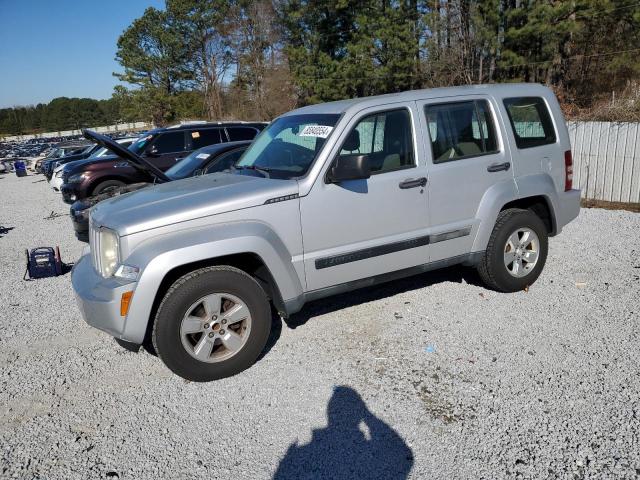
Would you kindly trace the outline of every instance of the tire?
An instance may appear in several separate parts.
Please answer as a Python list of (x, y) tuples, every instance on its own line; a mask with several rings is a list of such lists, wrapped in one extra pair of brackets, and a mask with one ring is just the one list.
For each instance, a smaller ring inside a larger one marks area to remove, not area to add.
[[(477, 267), (478, 272), (483, 282), (488, 288), (502, 292), (514, 292), (523, 290), (534, 283), (539, 276), (546, 261), (548, 250), (548, 232), (542, 220), (536, 214), (529, 210), (519, 209), (506, 209), (499, 214), (492, 232), (485, 252)], [(507, 264), (512, 257), (514, 262)], [(526, 242), (530, 243), (522, 247)], [(518, 244), (516, 238), (520, 239)]]
[(107, 180), (100, 183), (92, 190), (91, 196), (99, 195), (123, 186), (126, 184), (122, 181), (116, 180)]
[(156, 353), (170, 370), (185, 379), (198, 382), (212, 381), (237, 374), (251, 366), (256, 360), (266, 345), (271, 328), (270, 304), (264, 291), (254, 278), (237, 268), (226, 266), (200, 268), (180, 278), (170, 287), (158, 308), (152, 331), (152, 340)]

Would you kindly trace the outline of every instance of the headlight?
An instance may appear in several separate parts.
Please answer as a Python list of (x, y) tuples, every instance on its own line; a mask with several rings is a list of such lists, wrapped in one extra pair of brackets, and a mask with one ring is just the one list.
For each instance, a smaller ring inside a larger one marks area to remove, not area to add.
[(71, 175), (68, 179), (68, 183), (80, 183), (86, 178), (86, 174), (82, 173), (83, 174), (79, 174)]
[(102, 227), (97, 233), (97, 263), (96, 267), (99, 273), (105, 278), (111, 277), (114, 274), (119, 262), (119, 244), (117, 234), (111, 230)]

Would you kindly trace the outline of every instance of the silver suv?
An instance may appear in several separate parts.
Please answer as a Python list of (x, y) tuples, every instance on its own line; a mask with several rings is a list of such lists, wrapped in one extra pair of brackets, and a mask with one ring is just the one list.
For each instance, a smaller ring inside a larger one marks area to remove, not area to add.
[[(546, 261), (549, 236), (554, 236), (580, 212), (580, 191), (572, 189), (572, 160), (568, 133), (557, 101), (550, 89), (534, 84), (511, 84), (422, 90), (308, 106), (280, 116), (260, 134), (231, 171), (162, 184), (102, 202), (92, 209), (90, 220), (90, 247), (74, 267), (72, 280), (84, 318), (90, 324), (113, 335), (122, 345), (151, 348), (174, 373), (191, 380), (207, 381), (233, 375), (251, 366), (266, 345), (272, 322), (271, 305), (284, 317), (299, 311), (307, 301), (454, 264), (475, 265), (487, 287), (506, 293), (521, 290), (535, 282)], [(91, 131), (85, 135), (124, 156), (117, 144)]]

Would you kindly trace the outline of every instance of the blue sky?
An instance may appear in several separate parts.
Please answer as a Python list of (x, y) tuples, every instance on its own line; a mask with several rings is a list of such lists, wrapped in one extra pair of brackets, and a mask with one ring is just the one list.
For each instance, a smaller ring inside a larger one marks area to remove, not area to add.
[(56, 97), (63, 96), (72, 97), (109, 98), (117, 81), (112, 72), (121, 70), (119, 64), (114, 60), (117, 40), (122, 31), (149, 6), (164, 8), (164, 0), (0, 0), (0, 107), (46, 103)]

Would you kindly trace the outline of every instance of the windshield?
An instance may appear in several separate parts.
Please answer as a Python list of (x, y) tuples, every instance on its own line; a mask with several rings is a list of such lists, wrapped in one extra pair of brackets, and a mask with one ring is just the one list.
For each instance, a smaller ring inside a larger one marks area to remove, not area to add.
[(236, 169), (256, 169), (268, 173), (269, 178), (288, 179), (305, 175), (317, 156), (340, 116), (336, 114), (307, 114), (281, 117), (269, 125), (254, 141), (236, 165)]
[(211, 155), (212, 154), (208, 153), (204, 149), (200, 149), (193, 152), (186, 157), (175, 164), (164, 173), (173, 180), (176, 180), (186, 178), (192, 175), (196, 170), (201, 168), (207, 162)]

